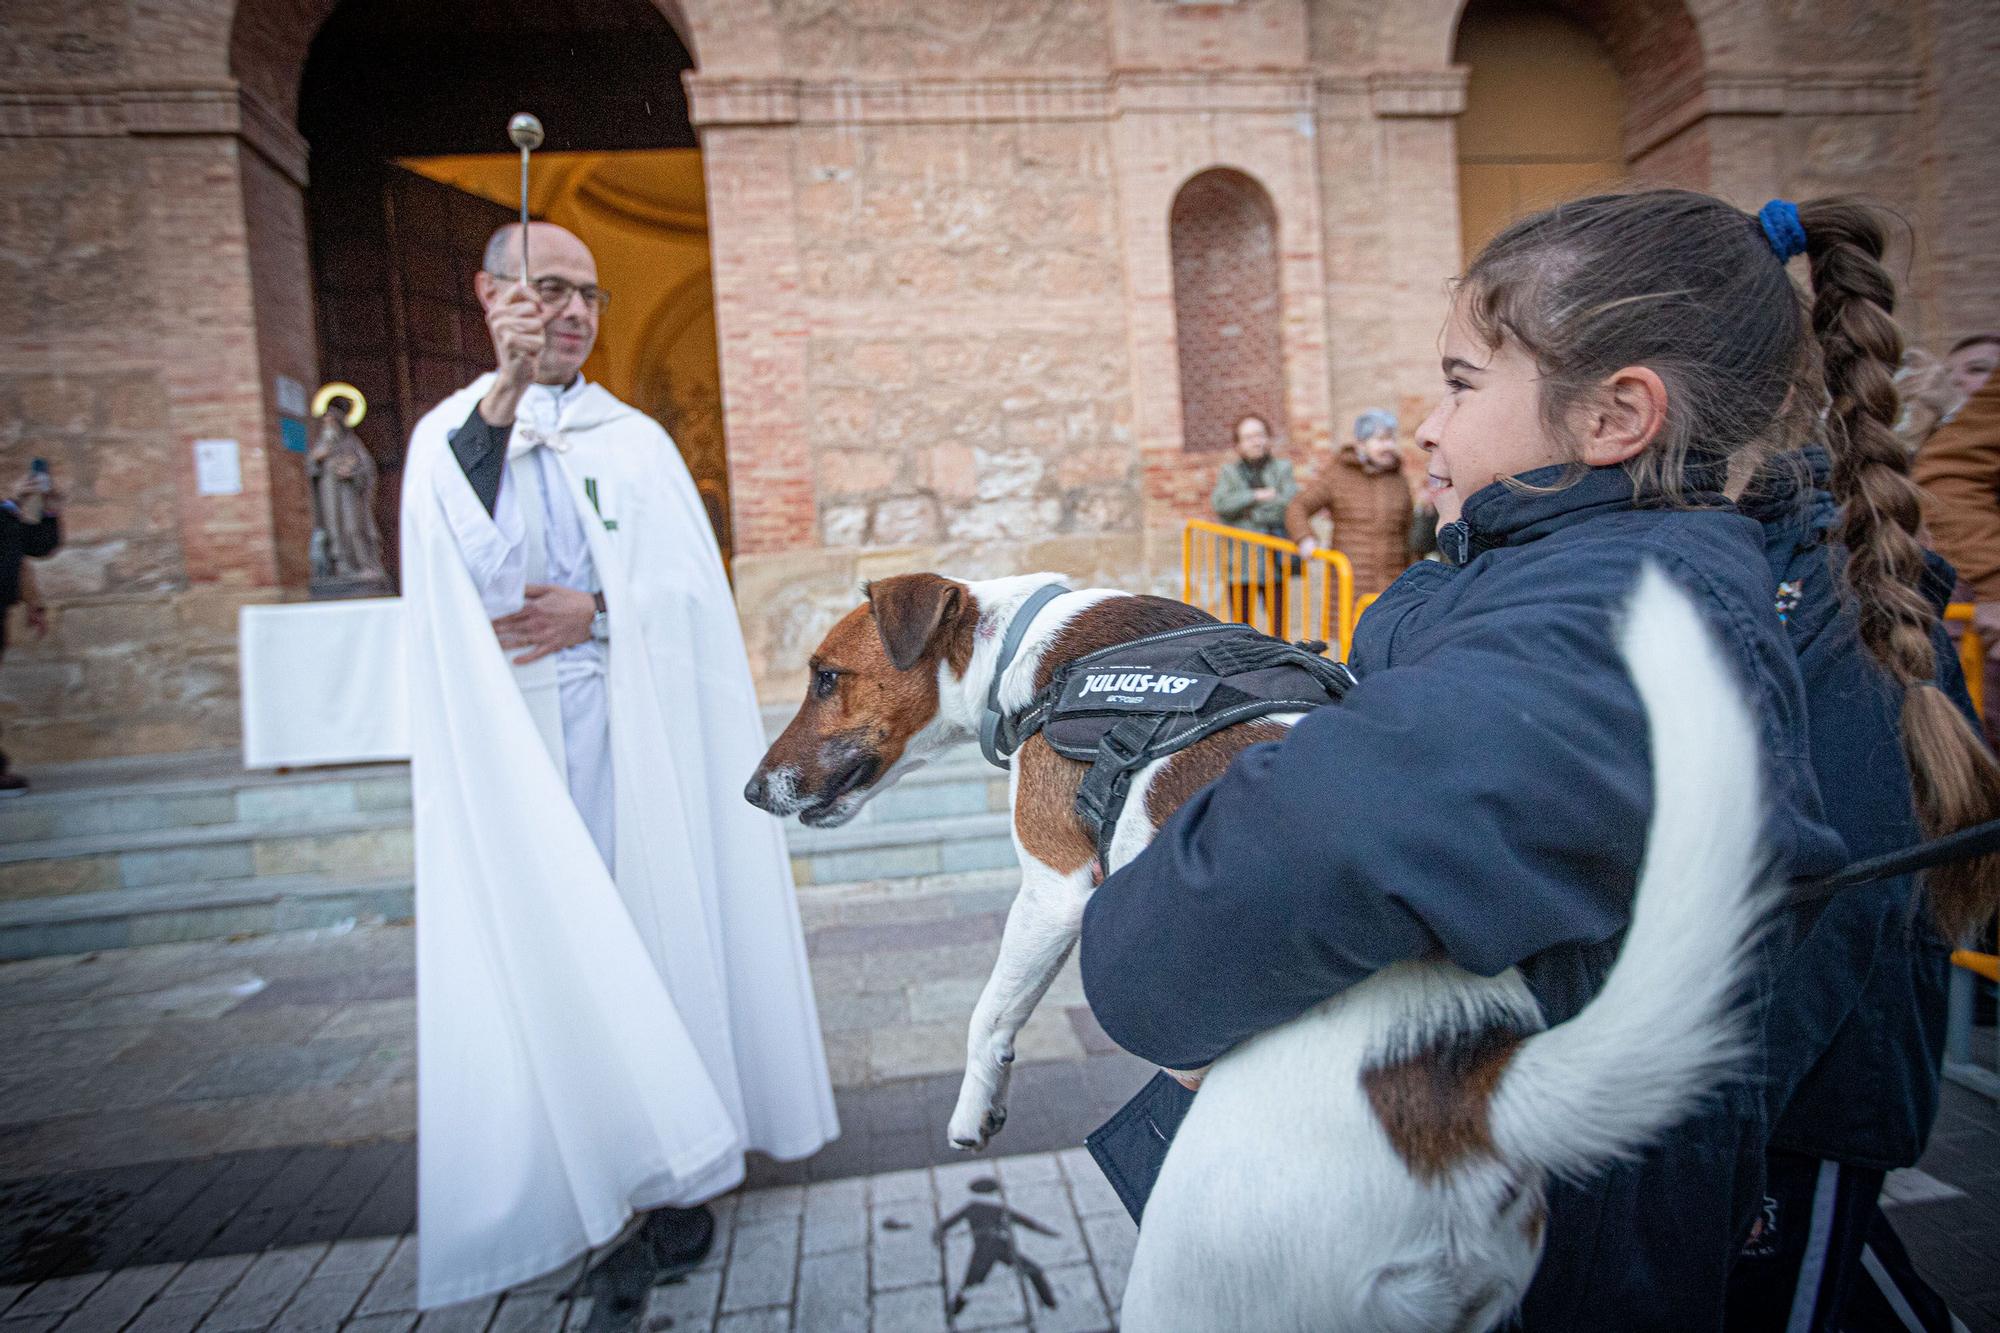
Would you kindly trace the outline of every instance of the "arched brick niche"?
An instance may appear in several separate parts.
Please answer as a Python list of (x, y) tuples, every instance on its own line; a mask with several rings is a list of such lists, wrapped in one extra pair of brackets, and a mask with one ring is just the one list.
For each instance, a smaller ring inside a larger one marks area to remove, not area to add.
[(1256, 181), (1239, 171), (1217, 168), (1195, 175), (1178, 192), (1170, 213), (1170, 238), (1184, 445), (1191, 450), (1211, 450), (1229, 446), (1233, 424), (1247, 414), (1260, 415), (1282, 439), (1287, 415), (1280, 319), (1281, 311), (1277, 216), (1268, 194)]

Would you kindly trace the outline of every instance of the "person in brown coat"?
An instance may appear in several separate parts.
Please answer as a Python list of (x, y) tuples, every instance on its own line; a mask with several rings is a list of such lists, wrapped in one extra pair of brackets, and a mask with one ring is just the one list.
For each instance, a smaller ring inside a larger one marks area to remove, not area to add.
[(1319, 468), (1284, 510), (1287, 536), (1308, 556), (1319, 546), (1311, 522), (1323, 510), (1332, 518), (1331, 547), (1345, 553), (1353, 566), (1355, 598), (1380, 593), (1409, 563), (1412, 503), (1396, 442), (1397, 418), (1386, 410), (1370, 410), (1356, 419), (1354, 440), (1331, 461)]
[(2000, 375), (1987, 380), (1918, 450), (1911, 475), (1924, 492), (1924, 517), (1935, 548), (1956, 567), (1962, 581), (1973, 589), (1976, 607), (1975, 623), (1986, 647), (1985, 719), (1989, 738), (2000, 734), (2000, 653)]

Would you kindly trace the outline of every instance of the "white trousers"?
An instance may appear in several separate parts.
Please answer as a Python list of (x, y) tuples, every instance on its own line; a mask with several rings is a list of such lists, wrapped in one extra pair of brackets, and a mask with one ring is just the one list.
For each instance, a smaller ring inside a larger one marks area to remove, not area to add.
[(570, 794), (606, 865), (615, 877), (615, 807), (612, 758), (609, 741), (608, 677), (600, 663), (569, 670), (568, 664), (559, 664), (560, 699), (566, 772)]

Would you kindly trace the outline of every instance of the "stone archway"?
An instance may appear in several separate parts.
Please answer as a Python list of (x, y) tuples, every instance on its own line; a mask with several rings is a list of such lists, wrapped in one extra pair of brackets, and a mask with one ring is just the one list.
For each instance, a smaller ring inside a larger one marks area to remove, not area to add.
[(1557, 202), (1616, 187), (1628, 172), (1623, 136), (1625, 93), (1612, 57), (1590, 29), (1552, 4), (1502, 0), (1469, 0), (1460, 25), (1453, 59), (1469, 70), (1465, 108), (1457, 122), (1456, 151), (1461, 243), (1466, 264), (1511, 221)]
[[(347, 237), (309, 205), (315, 193), (354, 165), (314, 144), (297, 126), (313, 113), (306, 85), (316, 45), (343, 13), (368, 4), (408, 25), (431, 25), (453, 35), (492, 33), (496, 14), (533, 11), (543, 32), (573, 33), (603, 27), (607, 9), (650, 14), (662, 34), (651, 45), (678, 50), (678, 58), (656, 61), (654, 86), (620, 118), (630, 131), (666, 121), (677, 127), (674, 147), (695, 148), (684, 74), (692, 74), (698, 56), (703, 70), (753, 79), (779, 72), (784, 54), (769, 0), (627, 0), (620, 6), (585, 0), (524, 0), (497, 6), (482, 0), (441, 0), (418, 9), (370, 0), (240, 0), (230, 25), (229, 56), (244, 110), (245, 134), (259, 151), (242, 155), (242, 189), (266, 438), (272, 455), (270, 517), (279, 584), (296, 589), (307, 584), (310, 519), (301, 467), (279, 446), (296, 435), (296, 396), (286, 391), (287, 381), (310, 387), (322, 380), (341, 338), (321, 303), (319, 261)], [(386, 466), (379, 509), (386, 535), (394, 521), (395, 478), (403, 437), (414, 420), (406, 410), (363, 421), (371, 449)], [(513, 100), (491, 115), (494, 143), (434, 138), (390, 148), (390, 153), (505, 149), (502, 129)], [(547, 148), (653, 146), (651, 140), (600, 142), (564, 138), (584, 117), (539, 111), (551, 131)], [(404, 78), (374, 92), (377, 101), (430, 93), (420, 72), (403, 71)], [(376, 313), (339, 311), (360, 341), (375, 337)], [(582, 102), (604, 101), (603, 81), (578, 75), (571, 90)], [(425, 395), (383, 381), (375, 398), (411, 404)], [(534, 73), (532, 52), (497, 56), (493, 67)], [(365, 97), (335, 108), (342, 118), (370, 110)], [(522, 96), (532, 79), (516, 76), (507, 85)], [(448, 124), (453, 108), (446, 104), (434, 118)], [(395, 311), (384, 309), (379, 321), (387, 325)], [(431, 370), (457, 375), (456, 366)]]
[[(342, 0), (239, 0), (230, 28), (230, 71), (245, 93), (261, 104), (260, 110), (288, 126), (296, 119), (301, 80), (311, 42)], [(646, 0), (665, 18), (703, 73), (736, 74), (775, 73), (781, 65), (783, 48), (769, 0)], [(565, 9), (580, 11), (588, 7), (570, 0)]]
[[(1755, 120), (1784, 111), (1783, 60), (1770, 6), (1740, 4), (1730, 0), (1551, 0), (1547, 7), (1581, 24), (1602, 44), (1619, 76), (1624, 93), (1623, 154), (1634, 180), (1709, 189), (1740, 202), (1775, 185), (1774, 165), (1756, 140)], [(1419, 0), (1384, 22), (1378, 56), (1384, 68), (1435, 69), (1451, 63), (1464, 13), (1475, 0)]]

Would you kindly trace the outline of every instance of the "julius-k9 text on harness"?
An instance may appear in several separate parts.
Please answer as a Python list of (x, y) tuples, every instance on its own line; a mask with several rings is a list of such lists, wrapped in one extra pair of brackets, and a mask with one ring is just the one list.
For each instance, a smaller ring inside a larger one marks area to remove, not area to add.
[[(991, 706), (982, 746), (988, 760), (1003, 768), (1022, 743), (1039, 732), (1060, 756), (1092, 765), (1077, 792), (1076, 809), (1096, 838), (1100, 865), (1108, 870), (1109, 845), (1134, 775), (1148, 763), (1166, 757), (1228, 727), (1271, 714), (1305, 712), (1340, 700), (1356, 679), (1345, 665), (1326, 659), (1306, 645), (1288, 643), (1242, 625), (1215, 623), (1184, 627), (1109, 647), (1063, 665), (1028, 705), (1010, 716)], [(1014, 653), (1004, 650), (995, 679), (1006, 670)]]

